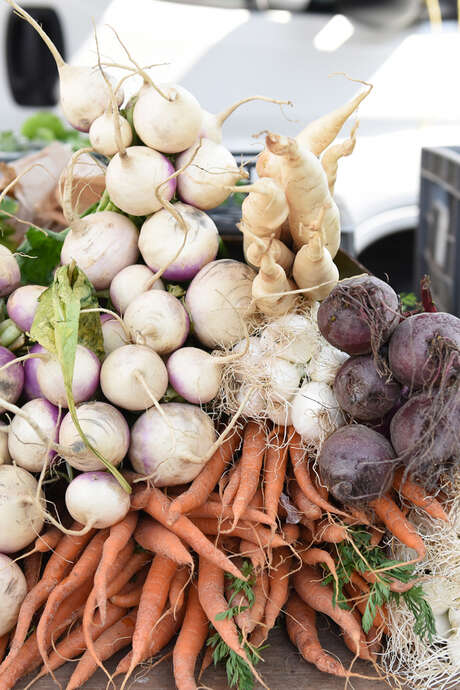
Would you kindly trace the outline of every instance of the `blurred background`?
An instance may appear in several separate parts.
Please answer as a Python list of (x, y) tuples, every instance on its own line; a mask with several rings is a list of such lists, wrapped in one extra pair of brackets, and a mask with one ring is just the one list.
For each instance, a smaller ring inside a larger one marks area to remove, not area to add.
[[(116, 27), (124, 43), (141, 64), (161, 63), (150, 72), (158, 80), (177, 80), (194, 93), (205, 109), (216, 113), (243, 97), (257, 94), (293, 101), (292, 109), (256, 101), (239, 108), (224, 125), (224, 143), (245, 160), (253, 159), (262, 146), (263, 137), (254, 136), (267, 129), (294, 136), (308, 122), (348, 101), (360, 88), (342, 74), (374, 84), (374, 90), (359, 108), (358, 141), (353, 155), (340, 161), (335, 195), (342, 214), (343, 248), (381, 278), (387, 276), (398, 291), (411, 292), (424, 272), (431, 273), (435, 296), (443, 309), (460, 313), (460, 281), (456, 278), (460, 264), (460, 233), (458, 242), (460, 179), (460, 98), (457, 69), (460, 62), (460, 38), (457, 0), (187, 0), (180, 3), (158, 0), (30, 0), (23, 6), (40, 22), (68, 61), (77, 64), (96, 64), (94, 20), (104, 61), (126, 63), (126, 56), (109, 26)], [(0, 159), (4, 166), (59, 139), (74, 148), (85, 144), (85, 138), (44, 117), (42, 110), (58, 114), (55, 67), (49, 52), (35, 32), (0, 0), (1, 57), (0, 62)], [(36, 182), (31, 202), (23, 178), (22, 191), (25, 206), (42, 202), (46, 184)], [(52, 175), (48, 174), (45, 221), (57, 223), (59, 212), (50, 201)], [(228, 207), (218, 213), (221, 224), (233, 225), (238, 212)], [(55, 152), (50, 168), (57, 176), (64, 159)], [(140, 85), (132, 80), (133, 91)]]

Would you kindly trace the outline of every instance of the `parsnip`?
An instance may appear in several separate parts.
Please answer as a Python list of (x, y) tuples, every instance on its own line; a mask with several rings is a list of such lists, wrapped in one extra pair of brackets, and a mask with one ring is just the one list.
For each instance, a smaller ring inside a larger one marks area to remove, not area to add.
[(308, 297), (313, 300), (322, 300), (328, 295), (337, 284), (339, 277), (339, 272), (337, 267), (334, 263), (327, 248), (323, 246), (321, 232), (317, 230), (317, 234), (312, 237), (308, 243), (300, 248), (295, 258), (293, 268), (293, 276), (295, 281), (299, 288), (309, 288)]
[(291, 281), (289, 281), (283, 268), (275, 262), (268, 249), (262, 258), (259, 272), (254, 279), (252, 285), (252, 295), (258, 309), (263, 313), (270, 316), (279, 316), (293, 309), (295, 304), (296, 296), (291, 294), (281, 295), (280, 293), (288, 292), (296, 288)]
[(321, 159), (321, 163), (327, 177), (328, 185), (330, 194), (333, 195), (337, 175), (338, 165), (338, 161), (341, 157), (350, 156), (355, 147), (356, 141), (356, 132), (359, 125), (358, 119), (353, 126), (349, 137), (341, 142), (331, 146), (326, 150)]
[(244, 252), (246, 260), (249, 264), (258, 268), (261, 264), (262, 259), (265, 253), (269, 252), (274, 261), (282, 267), (288, 275), (291, 271), (294, 260), (294, 253), (281, 241), (274, 235), (270, 237), (259, 237), (253, 233), (243, 223), (237, 224), (238, 229), (243, 233), (244, 241)]

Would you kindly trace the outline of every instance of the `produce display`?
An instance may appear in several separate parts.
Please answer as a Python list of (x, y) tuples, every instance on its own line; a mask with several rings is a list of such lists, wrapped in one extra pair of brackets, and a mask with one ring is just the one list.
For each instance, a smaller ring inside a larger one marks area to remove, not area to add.
[[(49, 47), (59, 69), (62, 110), (72, 127), (89, 133), (90, 146), (73, 153), (62, 188), (62, 207), (69, 227), (61, 233), (31, 227), (16, 254), (0, 244), (0, 689), (8, 690), (26, 675), (27, 688), (73, 659), (75, 665), (66, 689), (81, 688), (100, 667), (121, 688), (128, 687), (142, 663), (171, 656), (177, 690), (192, 690), (207, 684), (202, 675), (211, 664), (225, 664), (229, 687), (249, 690), (257, 683), (270, 688), (262, 660), (270, 655), (270, 630), (281, 625), (308, 665), (351, 682), (357, 677), (410, 688), (455, 688), (460, 682), (460, 523), (459, 519), (460, 319), (437, 311), (425, 281), (420, 302), (409, 311), (388, 283), (367, 274), (342, 279), (334, 260), (340, 245), (340, 217), (333, 195), (339, 160), (354, 151), (357, 121), (344, 141), (334, 139), (372, 88), (368, 83), (349, 103), (309, 124), (295, 139), (268, 131), (253, 182), (222, 143), (222, 123), (244, 100), (219, 115), (209, 114), (183, 86), (156, 83), (126, 49), (125, 76), (116, 84), (106, 73), (97, 42), (98, 63), (94, 68), (68, 66), (40, 26), (12, 0), (7, 2), (35, 28)], [(105, 156), (105, 192), (83, 215), (74, 206), (73, 173), (80, 154)], [(241, 210), (242, 260), (231, 259), (208, 212), (236, 192), (246, 195)], [(354, 661), (347, 665), (323, 648), (317, 633), (317, 613), (333, 621)], [(127, 103), (122, 84), (139, 74), (145, 83)], [(353, 669), (356, 658), (369, 662), (367, 676)]]

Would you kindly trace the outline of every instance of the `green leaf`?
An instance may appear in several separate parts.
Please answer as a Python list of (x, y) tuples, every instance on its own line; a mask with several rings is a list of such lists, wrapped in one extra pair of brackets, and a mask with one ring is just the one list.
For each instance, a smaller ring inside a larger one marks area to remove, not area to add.
[(16, 258), (20, 268), (22, 283), (29, 284), (49, 285), (53, 278), (53, 273), (56, 267), (59, 265), (62, 246), (67, 233), (68, 229), (58, 233), (48, 230), (39, 230), (38, 228), (30, 227), (23, 241), (17, 250)]
[(18, 244), (15, 239), (15, 228), (10, 224), (11, 216), (16, 214), (18, 209), (18, 202), (7, 196), (0, 202), (0, 244), (13, 251), (15, 250)]
[(25, 120), (22, 125), (21, 130), (22, 135), (31, 140), (44, 138), (53, 140), (54, 139), (64, 140), (66, 136), (66, 129), (60, 118), (50, 111), (39, 111)]

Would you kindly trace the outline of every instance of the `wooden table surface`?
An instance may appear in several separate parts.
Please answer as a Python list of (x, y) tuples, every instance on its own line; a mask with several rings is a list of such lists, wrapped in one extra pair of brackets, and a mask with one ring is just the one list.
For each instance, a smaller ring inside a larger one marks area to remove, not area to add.
[[(345, 680), (324, 674), (303, 660), (288, 639), (284, 629), (272, 630), (269, 640), (270, 645), (265, 651), (265, 663), (260, 662), (257, 667), (270, 690), (344, 690)], [(127, 687), (134, 690), (153, 688), (157, 690), (174, 690), (175, 686), (171, 668), (171, 658), (149, 671), (147, 666), (139, 669)], [(331, 630), (326, 620), (322, 619), (319, 623), (320, 638), (323, 645), (330, 653), (338, 655), (347, 666), (353, 657), (345, 648), (343, 642), (337, 634)], [(227, 690), (225, 671), (222, 666), (215, 669), (211, 667), (202, 678), (203, 685), (214, 690)], [(353, 690), (386, 690), (388, 686), (383, 683), (376, 684), (376, 680), (353, 678), (352, 683)], [(99, 670), (83, 688), (89, 690), (102, 690), (106, 689), (107, 677)], [(56, 672), (56, 678), (64, 689), (75, 665), (68, 663)], [(372, 665), (366, 662), (357, 661), (352, 670), (363, 675), (376, 676)], [(37, 690), (54, 690), (59, 687), (49, 678), (44, 678), (33, 686)], [(33, 675), (16, 685), (16, 690), (23, 690)], [(110, 671), (114, 668), (114, 662), (106, 665)], [(262, 686), (256, 684), (254, 690), (260, 690)], [(115, 659), (120, 659), (124, 655), (120, 652)]]

